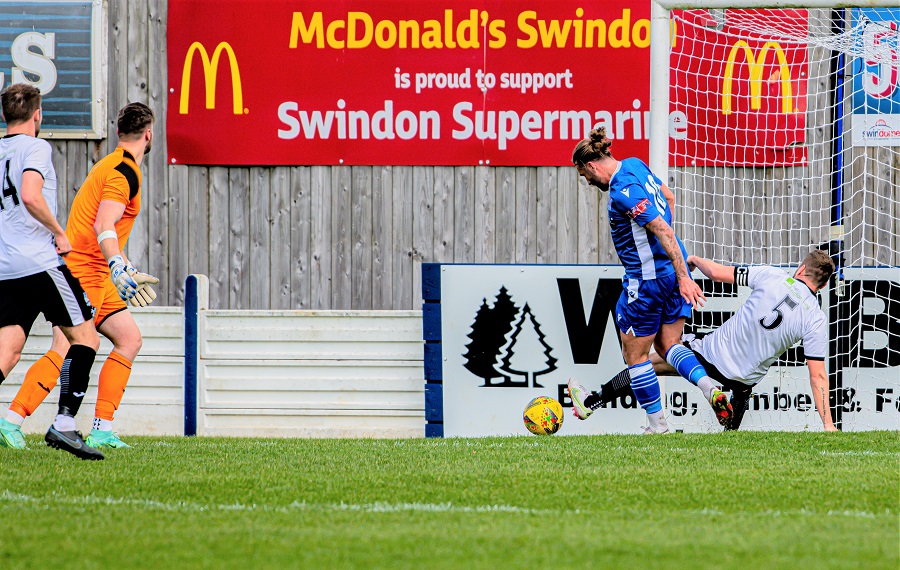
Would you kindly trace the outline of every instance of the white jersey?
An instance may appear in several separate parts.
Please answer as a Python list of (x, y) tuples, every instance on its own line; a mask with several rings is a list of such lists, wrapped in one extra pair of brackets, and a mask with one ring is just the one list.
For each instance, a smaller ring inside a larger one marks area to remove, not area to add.
[(38, 173), (44, 178), (42, 194), (55, 218), (57, 207), (57, 178), (51, 159), (51, 146), (44, 140), (22, 134), (0, 137), (0, 281), (28, 276), (57, 267), (62, 264), (56, 252), (52, 233), (29, 213), (22, 200), (21, 193), (23, 172), (30, 170)]
[(827, 319), (819, 304), (816, 296), (805, 283), (793, 278), (783, 270), (769, 266), (735, 267), (736, 285), (752, 287), (753, 291), (739, 310), (720, 327), (708, 335), (692, 342), (690, 346), (710, 362), (727, 378), (753, 386), (764, 377), (769, 367), (790, 347), (802, 339), (806, 360), (824, 360), (827, 353)]

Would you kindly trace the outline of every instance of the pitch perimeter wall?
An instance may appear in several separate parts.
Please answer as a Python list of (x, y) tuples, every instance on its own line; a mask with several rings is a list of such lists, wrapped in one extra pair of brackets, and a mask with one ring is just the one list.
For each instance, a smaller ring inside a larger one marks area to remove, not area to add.
[[(425, 436), (422, 311), (288, 311), (210, 310), (202, 300), (195, 315), (186, 321), (184, 308), (154, 307), (132, 311), (144, 337), (143, 349), (134, 364), (127, 391), (116, 415), (116, 431), (124, 435), (199, 435), (275, 437), (421, 437)], [(5, 405), (14, 398), (30, 365), (42, 356), (51, 344), (49, 323), (38, 321), (26, 345), (19, 365), (0, 387), (0, 401)], [(102, 363), (113, 346), (103, 337), (78, 422), (85, 434), (89, 430), (97, 395), (97, 382)], [(59, 392), (56, 388), (23, 427), (27, 433), (43, 433), (56, 414)], [(199, 281), (199, 298), (208, 298), (208, 280), (203, 276), (190, 277)], [(185, 366), (187, 345), (189, 366)]]

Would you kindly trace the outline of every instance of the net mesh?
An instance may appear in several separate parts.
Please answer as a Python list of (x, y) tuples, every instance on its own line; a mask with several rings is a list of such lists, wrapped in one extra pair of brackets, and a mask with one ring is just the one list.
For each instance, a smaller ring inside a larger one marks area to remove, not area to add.
[[(764, 264), (796, 266), (811, 248), (826, 248), (838, 263), (838, 278), (820, 296), (829, 319), (831, 399), (833, 414), (843, 429), (900, 429), (900, 194), (900, 43), (898, 39), (899, 9), (764, 9), (685, 10), (672, 12), (672, 43), (670, 67), (670, 184), (678, 198), (674, 224), (688, 251), (727, 264)], [(822, 425), (800, 394), (810, 390), (801, 346), (788, 351), (760, 386), (744, 422), (749, 429), (795, 429)], [(715, 292), (711, 308), (696, 315), (690, 327), (699, 330), (716, 328), (748, 292), (727, 288)]]

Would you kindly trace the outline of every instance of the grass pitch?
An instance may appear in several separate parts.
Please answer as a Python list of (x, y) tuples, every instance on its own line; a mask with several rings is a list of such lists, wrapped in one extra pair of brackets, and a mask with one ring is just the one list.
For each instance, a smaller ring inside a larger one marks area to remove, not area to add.
[(889, 568), (900, 568), (900, 436), (895, 432), (844, 434), (739, 433), (713, 435), (538, 437), (431, 440), (291, 440), (125, 437), (135, 448), (108, 452), (104, 462), (82, 462), (29, 436), (27, 451), (0, 450), (0, 567), (5, 568), (447, 568)]

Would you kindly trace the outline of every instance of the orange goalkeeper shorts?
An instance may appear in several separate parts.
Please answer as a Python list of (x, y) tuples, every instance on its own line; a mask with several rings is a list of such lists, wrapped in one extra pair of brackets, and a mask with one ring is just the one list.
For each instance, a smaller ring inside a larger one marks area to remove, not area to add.
[(84, 263), (77, 256), (73, 257), (71, 253), (66, 259), (66, 263), (73, 275), (78, 279), (88, 298), (94, 310), (94, 323), (97, 328), (111, 315), (127, 309), (127, 303), (121, 299), (115, 286), (111, 281), (108, 267), (101, 268), (98, 264), (90, 262)]

